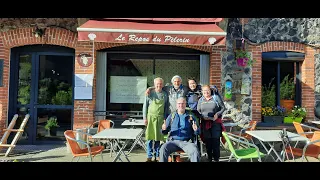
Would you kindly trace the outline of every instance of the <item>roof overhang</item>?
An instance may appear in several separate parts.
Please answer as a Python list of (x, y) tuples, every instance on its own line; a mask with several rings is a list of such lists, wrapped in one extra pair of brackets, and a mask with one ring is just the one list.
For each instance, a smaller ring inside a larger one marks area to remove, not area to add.
[(216, 23), (222, 18), (212, 18), (213, 20), (202, 20), (198, 22), (194, 20), (182, 20), (170, 21), (164, 18), (121, 18), (115, 19), (109, 18), (105, 18), (102, 20), (89, 20), (81, 26), (77, 28), (79, 41), (90, 41), (89, 34), (95, 34), (95, 42), (123, 43), (132, 44), (156, 44), (179, 45), (225, 45), (226, 34)]

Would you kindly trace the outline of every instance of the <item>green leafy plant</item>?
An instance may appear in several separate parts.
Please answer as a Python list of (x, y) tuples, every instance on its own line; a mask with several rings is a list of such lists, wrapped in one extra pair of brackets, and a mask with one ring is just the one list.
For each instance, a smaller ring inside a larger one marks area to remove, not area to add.
[(62, 90), (58, 91), (56, 94), (52, 99), (52, 104), (59, 105), (71, 105), (72, 103), (72, 92), (70, 87), (68, 91)]
[(276, 92), (274, 83), (272, 86), (272, 80), (273, 82), (274, 78), (272, 78), (269, 84), (267, 85), (269, 86), (264, 85), (262, 88), (262, 107), (274, 107), (276, 104)]
[(58, 124), (57, 119), (57, 117), (55, 116), (53, 116), (48, 119), (46, 124), (45, 127), (46, 130), (51, 130), (49, 129), (60, 127)]
[(252, 59), (252, 58), (249, 52), (245, 50), (240, 49), (235, 51), (236, 60), (238, 61), (242, 59), (246, 65), (246, 67), (249, 67), (253, 65), (254, 62), (255, 64), (256, 60)]
[(294, 118), (298, 118), (300, 117), (305, 118), (307, 114), (307, 112), (305, 108), (303, 107), (298, 106), (294, 106), (291, 112), (288, 113), (288, 117), (290, 117), (294, 119)]
[(281, 99), (290, 100), (294, 100), (295, 90), (295, 86), (293, 78), (290, 78), (289, 80), (289, 73), (287, 76), (286, 75), (282, 81), (281, 80), (280, 87), (280, 97)]

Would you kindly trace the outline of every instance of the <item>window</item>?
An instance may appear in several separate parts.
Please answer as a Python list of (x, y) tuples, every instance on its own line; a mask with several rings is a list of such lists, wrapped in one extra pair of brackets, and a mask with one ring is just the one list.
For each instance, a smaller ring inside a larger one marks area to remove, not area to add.
[(130, 54), (108, 53), (107, 68), (107, 80), (108, 84), (107, 89), (107, 111), (142, 111), (143, 104), (139, 103), (110, 103), (110, 76), (143, 76), (147, 77), (147, 87), (153, 86), (153, 78), (160, 77), (164, 79), (164, 85), (171, 83), (171, 78), (175, 75), (179, 75), (182, 77), (184, 85), (187, 85), (187, 78), (191, 76), (199, 80), (200, 76), (200, 55), (176, 55), (142, 54)]
[(301, 71), (300, 73), (301, 66), (301, 62), (304, 58), (304, 53), (284, 52), (268, 52), (262, 54), (262, 87), (271, 87), (274, 85), (274, 90), (273, 95), (266, 96), (266, 92), (263, 88), (262, 97), (262, 106), (274, 106), (281, 105), (280, 101), (281, 97), (280, 84), (284, 80), (287, 75), (289, 79), (293, 79), (294, 86), (293, 95), (293, 100), (295, 101), (294, 105), (301, 105)]

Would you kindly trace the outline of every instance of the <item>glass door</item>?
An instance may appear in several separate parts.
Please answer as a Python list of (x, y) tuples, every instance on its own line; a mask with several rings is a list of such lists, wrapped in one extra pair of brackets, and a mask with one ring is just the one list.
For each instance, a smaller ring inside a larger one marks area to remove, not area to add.
[(72, 129), (73, 97), (74, 56), (67, 54), (59, 54), (37, 53), (36, 64), (36, 82), (35, 87), (36, 91), (35, 96), (34, 110), (35, 116), (34, 115), (35, 129), (35, 140), (39, 143), (50, 141), (59, 141), (64, 140), (64, 131), (68, 129)]
[[(63, 142), (60, 140), (65, 140), (63, 132), (68, 129), (72, 129), (73, 109), (73, 89), (74, 85), (73, 81), (74, 71), (74, 53), (65, 53), (61, 52), (57, 53), (43, 52), (28, 52), (24, 53), (20, 52), (12, 52), (11, 68), (10, 71), (11, 72), (9, 96), (10, 100), (9, 105), (9, 119), (13, 117), (14, 114), (20, 114), (17, 122), (15, 128), (19, 128), (20, 125), (25, 115), (29, 113), (30, 117), (24, 132), (18, 143), (21, 144), (33, 144), (46, 143)], [(57, 126), (52, 126), (55, 122)]]

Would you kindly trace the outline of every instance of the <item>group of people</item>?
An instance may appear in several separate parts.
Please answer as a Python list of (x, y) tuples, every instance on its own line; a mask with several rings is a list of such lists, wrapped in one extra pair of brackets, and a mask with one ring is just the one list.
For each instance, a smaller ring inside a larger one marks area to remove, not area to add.
[[(146, 91), (146, 96), (143, 108), (143, 117), (146, 127), (145, 137), (147, 141), (147, 162), (157, 161), (164, 162), (168, 162), (169, 157), (173, 152), (184, 151), (188, 156), (191, 162), (199, 162), (200, 158), (200, 147), (199, 136), (205, 144), (207, 153), (208, 161), (213, 161), (218, 162), (220, 157), (220, 138), (224, 128), (221, 119), (221, 115), (226, 109), (221, 97), (217, 93), (217, 88), (206, 85), (198, 85), (195, 78), (188, 78), (188, 87), (182, 85), (182, 78), (176, 74), (171, 80), (172, 85), (164, 86), (163, 78), (154, 78), (154, 87), (149, 87)], [(164, 142), (163, 145), (159, 143)]]

